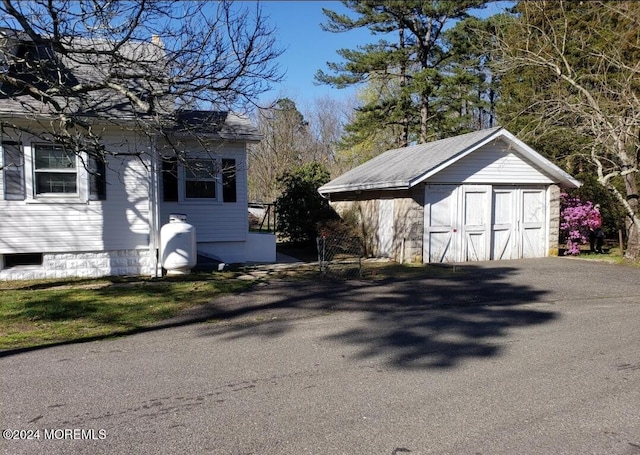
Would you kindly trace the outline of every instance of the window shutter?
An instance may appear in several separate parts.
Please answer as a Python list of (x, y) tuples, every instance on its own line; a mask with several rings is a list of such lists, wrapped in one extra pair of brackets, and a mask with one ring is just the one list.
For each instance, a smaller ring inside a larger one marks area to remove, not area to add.
[(4, 193), (5, 200), (25, 200), (24, 170), (24, 156), (20, 144), (16, 142), (10, 142), (4, 141), (2, 144), (3, 155)]
[(162, 179), (163, 201), (168, 202), (178, 202), (178, 172), (177, 159), (173, 157), (171, 158), (164, 158), (162, 161)]
[(237, 176), (236, 161), (233, 159), (222, 159), (222, 175), (223, 197), (223, 202), (237, 202)]
[(89, 157), (89, 200), (106, 200), (106, 164), (103, 158)]

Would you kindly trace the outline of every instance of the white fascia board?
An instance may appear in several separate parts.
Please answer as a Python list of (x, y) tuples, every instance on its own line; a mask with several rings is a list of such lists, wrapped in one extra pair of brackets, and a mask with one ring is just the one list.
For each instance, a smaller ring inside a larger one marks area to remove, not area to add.
[(328, 188), (321, 186), (317, 191), (324, 196), (328, 194), (349, 192), (354, 191), (383, 190), (400, 189), (409, 189), (407, 182), (400, 181), (398, 182), (388, 182), (365, 184), (352, 184), (332, 186)]
[(574, 178), (569, 174), (537, 152), (506, 130), (501, 130), (500, 134), (512, 142), (519, 152), (532, 162), (539, 166), (544, 171), (550, 174), (558, 180), (558, 181), (566, 186), (577, 188), (583, 185), (582, 183)]

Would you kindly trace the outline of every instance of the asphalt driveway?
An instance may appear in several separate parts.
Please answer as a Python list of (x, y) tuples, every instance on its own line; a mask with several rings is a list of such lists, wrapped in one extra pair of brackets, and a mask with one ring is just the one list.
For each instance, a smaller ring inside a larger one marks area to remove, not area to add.
[(540, 259), (466, 264), (437, 269), (423, 277), (368, 282), (272, 281), (237, 295), (224, 297), (162, 327), (129, 337), (4, 355), (0, 360), (0, 420), (3, 430), (2, 453), (96, 454), (105, 453), (327, 454), (556, 453), (640, 454), (640, 269), (565, 258)]

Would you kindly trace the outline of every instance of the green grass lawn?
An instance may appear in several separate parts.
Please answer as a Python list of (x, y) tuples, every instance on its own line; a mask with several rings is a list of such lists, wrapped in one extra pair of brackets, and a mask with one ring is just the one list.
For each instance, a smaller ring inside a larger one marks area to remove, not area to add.
[(186, 309), (206, 302), (223, 293), (234, 292), (249, 286), (250, 282), (233, 279), (234, 273), (194, 274), (178, 279), (139, 279), (131, 280), (111, 278), (86, 280), (0, 282), (0, 349), (13, 349), (127, 333), (172, 317)]

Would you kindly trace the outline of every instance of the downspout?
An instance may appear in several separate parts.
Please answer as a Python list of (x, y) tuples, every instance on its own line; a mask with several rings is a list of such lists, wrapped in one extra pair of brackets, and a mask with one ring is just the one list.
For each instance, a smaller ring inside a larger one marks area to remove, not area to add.
[(150, 138), (151, 144), (151, 157), (149, 195), (150, 213), (150, 233), (149, 246), (152, 265), (152, 277), (160, 277), (161, 275), (159, 264), (159, 200), (158, 157), (157, 142), (157, 135), (153, 134)]

